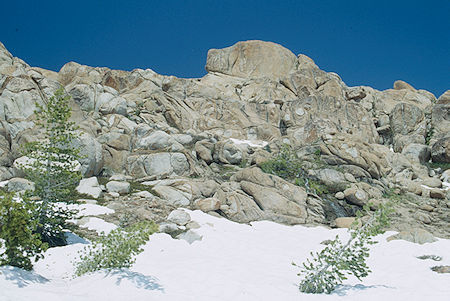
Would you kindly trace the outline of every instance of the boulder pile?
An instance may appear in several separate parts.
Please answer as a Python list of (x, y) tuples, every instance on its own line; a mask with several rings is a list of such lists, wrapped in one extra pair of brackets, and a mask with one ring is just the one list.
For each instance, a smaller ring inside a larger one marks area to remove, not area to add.
[[(450, 90), (437, 98), (430, 92), (416, 89), (404, 81), (396, 81), (391, 89), (380, 91), (367, 86), (348, 87), (338, 74), (321, 70), (312, 59), (302, 54), (296, 55), (278, 44), (260, 41), (244, 41), (223, 49), (212, 49), (207, 53), (206, 66), (207, 73), (203, 78), (188, 79), (160, 75), (149, 69), (136, 69), (130, 72), (81, 65), (74, 62), (67, 63), (57, 72), (32, 67), (12, 55), (0, 42), (0, 181), (11, 181), (1, 189), (18, 189), (32, 184), (16, 179), (23, 176), (13, 163), (21, 156), (20, 149), (23, 144), (40, 138), (42, 133), (37, 125), (34, 110), (45, 103), (61, 85), (71, 97), (72, 117), (82, 132), (75, 144), (82, 149), (81, 169), (84, 178), (78, 191), (94, 198), (101, 198), (118, 212), (127, 213), (139, 219), (167, 220), (168, 213), (178, 207), (197, 209), (239, 222), (270, 220), (287, 224), (312, 224), (341, 225), (342, 217), (351, 217), (357, 209), (370, 202), (372, 206), (390, 200), (397, 200), (393, 228), (399, 230), (422, 228), (437, 236), (449, 238), (450, 212)], [(264, 172), (260, 167), (274, 158), (286, 144), (294, 152), (309, 180), (324, 188), (319, 194), (309, 186)], [(168, 219), (178, 222), (182, 214), (171, 214)]]

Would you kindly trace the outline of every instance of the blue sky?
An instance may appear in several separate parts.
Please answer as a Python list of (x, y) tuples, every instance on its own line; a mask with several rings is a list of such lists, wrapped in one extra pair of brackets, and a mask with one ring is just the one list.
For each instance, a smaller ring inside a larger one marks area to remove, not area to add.
[(135, 68), (150, 68), (161, 74), (183, 77), (200, 77), (204, 75), (207, 50), (211, 48), (223, 48), (242, 40), (257, 39), (279, 43), (297, 54), (302, 53), (311, 57), (323, 70), (337, 72), (349, 86), (368, 85), (381, 90), (391, 88), (395, 80), (402, 79), (419, 89), (425, 89), (434, 93), (437, 97), (450, 87), (450, 1), (394, 1), (344, 1), (189, 1), (94, 1), (5, 1), (0, 12), (0, 40), (14, 55), (23, 59), (31, 65), (58, 71), (66, 62), (73, 61), (92, 66), (105, 66), (115, 69), (131, 70)]

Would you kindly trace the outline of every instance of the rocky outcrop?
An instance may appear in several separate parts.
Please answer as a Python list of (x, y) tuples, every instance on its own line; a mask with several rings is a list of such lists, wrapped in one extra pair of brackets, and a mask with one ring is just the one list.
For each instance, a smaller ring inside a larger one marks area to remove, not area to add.
[(209, 72), (216, 72), (228, 75), (246, 78), (269, 77), (280, 77), (293, 71), (298, 64), (296, 56), (291, 52), (285, 48), (275, 43), (258, 41), (237, 42), (234, 46), (221, 49), (212, 49), (208, 51), (206, 69)]
[[(398, 207), (403, 220), (443, 236), (438, 228), (448, 224), (448, 174), (450, 121), (449, 116), (449, 90), (437, 99), (428, 91), (416, 89), (404, 81), (396, 81), (391, 89), (380, 91), (367, 86), (348, 87), (337, 74), (321, 70), (312, 59), (302, 54), (296, 55), (282, 46), (270, 42), (244, 41), (223, 49), (210, 49), (206, 62), (207, 75), (198, 79), (185, 79), (160, 75), (151, 70), (136, 69), (130, 72), (85, 66), (74, 62), (66, 63), (58, 73), (31, 66), (12, 56), (0, 42), (0, 181), (22, 176), (13, 163), (21, 154), (22, 144), (41, 138), (41, 130), (37, 125), (34, 110), (48, 99), (60, 85), (71, 95), (72, 119), (79, 127), (79, 138), (73, 143), (82, 149), (81, 170), (85, 178), (121, 174), (129, 178), (113, 178), (105, 188), (94, 178), (83, 180), (80, 192), (111, 199), (112, 204), (130, 212), (130, 208), (116, 200), (129, 197), (135, 201), (136, 216), (158, 219), (158, 211), (149, 208), (164, 208), (164, 212), (177, 206), (198, 209), (240, 222), (248, 222), (265, 219), (289, 224), (308, 223), (325, 223), (333, 226), (334, 219), (351, 215), (362, 205), (383, 203), (393, 190), (407, 195), (426, 205), (417, 209), (414, 202), (406, 202), (409, 208)], [(302, 162), (303, 173), (311, 182), (303, 187), (264, 172), (258, 167), (280, 151), (285, 143), (290, 145)], [(132, 180), (145, 183), (149, 188), (137, 196), (126, 183)], [(311, 190), (311, 183), (324, 186), (323, 195)], [(440, 167), (431, 168), (430, 159)]]

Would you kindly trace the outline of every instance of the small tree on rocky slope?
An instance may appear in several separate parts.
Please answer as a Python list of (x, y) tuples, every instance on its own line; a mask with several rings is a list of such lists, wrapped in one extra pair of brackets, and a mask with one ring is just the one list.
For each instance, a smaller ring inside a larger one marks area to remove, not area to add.
[[(310, 293), (331, 293), (343, 280), (347, 279), (345, 275), (353, 275), (360, 280), (371, 272), (365, 261), (369, 254), (369, 249), (367, 245), (375, 244), (373, 237), (384, 232), (389, 223), (388, 215), (392, 212), (391, 205), (380, 205), (379, 209), (372, 214), (368, 206), (364, 207), (364, 212), (370, 216), (365, 223), (361, 223), (362, 213), (359, 212), (355, 221), (349, 231), (351, 236), (345, 245), (341, 241), (338, 236), (333, 240), (320, 252), (315, 254), (311, 252), (312, 260), (308, 259), (302, 264), (301, 271), (298, 275), (302, 277), (299, 287), (301, 292)], [(359, 222), (363, 225), (358, 228)]]
[(65, 95), (64, 90), (60, 87), (49, 100), (46, 106), (38, 106), (36, 113), (38, 124), (44, 128), (44, 140), (28, 143), (25, 147), (25, 153), (28, 158), (28, 163), (21, 165), (27, 178), (36, 184), (34, 194), (40, 199), (37, 213), (38, 225), (37, 230), (43, 241), (48, 242), (50, 246), (67, 244), (62, 230), (67, 226), (66, 220), (72, 217), (75, 212), (68, 209), (66, 205), (70, 201), (70, 196), (81, 178), (79, 167), (79, 149), (73, 147), (73, 141), (76, 137), (75, 131), (77, 128), (74, 123), (69, 121), (71, 110), (69, 103), (70, 96)]

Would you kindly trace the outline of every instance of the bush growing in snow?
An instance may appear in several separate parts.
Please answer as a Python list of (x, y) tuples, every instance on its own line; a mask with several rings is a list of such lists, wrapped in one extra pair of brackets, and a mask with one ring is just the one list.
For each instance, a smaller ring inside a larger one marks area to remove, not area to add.
[(158, 231), (158, 225), (153, 222), (145, 222), (138, 223), (126, 229), (118, 228), (112, 231), (107, 236), (102, 233), (102, 237), (91, 245), (84, 248), (84, 250), (79, 252), (81, 261), (75, 263), (75, 274), (78, 276), (103, 269), (128, 268), (135, 262), (134, 256), (142, 252), (141, 246), (149, 240), (150, 235)]
[(375, 244), (377, 242), (372, 240), (374, 236), (384, 233), (385, 229), (389, 224), (389, 220), (388, 216), (392, 211), (390, 205), (380, 205), (378, 209), (374, 213), (370, 213), (369, 205), (362, 209), (371, 216), (359, 229), (358, 226), (362, 217), (362, 213), (358, 212), (357, 218), (349, 230), (351, 235), (345, 246), (341, 241), (338, 236), (333, 240), (320, 252), (315, 254), (311, 252), (312, 260), (308, 259), (302, 264), (301, 271), (298, 275), (302, 277), (299, 287), (300, 291), (306, 293), (331, 293), (343, 280), (347, 279), (346, 276), (352, 274), (360, 280), (371, 272), (365, 261), (369, 254), (369, 249), (367, 245)]
[(65, 95), (61, 87), (48, 101), (45, 107), (38, 105), (38, 109), (35, 113), (37, 118), (38, 124), (44, 128), (45, 139), (25, 144), (24, 152), (28, 159), (26, 163), (20, 165), (28, 179), (35, 183), (34, 195), (40, 198), (37, 215), (38, 223), (37, 232), (41, 235), (41, 239), (51, 246), (65, 245), (66, 241), (63, 231), (67, 226), (66, 220), (71, 218), (76, 213), (65, 206), (60, 206), (60, 202), (67, 203), (81, 177), (79, 170), (79, 149), (73, 147), (72, 143), (76, 136), (74, 132), (77, 128), (74, 123), (69, 121), (71, 110), (69, 103), (70, 96)]
[(41, 253), (47, 248), (46, 244), (41, 242), (39, 234), (34, 233), (37, 226), (37, 221), (33, 219), (33, 213), (36, 209), (33, 203), (25, 196), (20, 199), (15, 199), (14, 193), (0, 193), (0, 265), (8, 265), (30, 270), (32, 269), (32, 263), (30, 258), (34, 257), (35, 262), (44, 256)]

